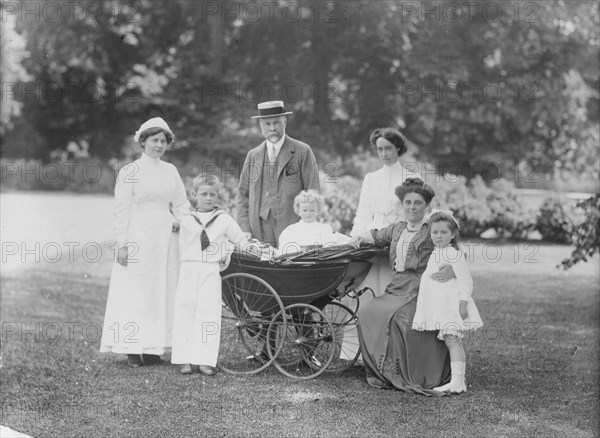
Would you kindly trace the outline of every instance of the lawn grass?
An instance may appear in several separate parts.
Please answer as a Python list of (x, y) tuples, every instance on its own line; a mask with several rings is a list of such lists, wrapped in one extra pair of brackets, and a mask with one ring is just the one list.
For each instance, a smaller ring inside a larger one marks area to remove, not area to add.
[(102, 326), (110, 265), (109, 250), (100, 262), (92, 265), (79, 260), (72, 263), (60, 262), (52, 266), (40, 264), (2, 274), (2, 367), (0, 371), (2, 398), (1, 424), (36, 437), (129, 436), (440, 436), (524, 436), (589, 437), (598, 435), (599, 293), (598, 257), (565, 273), (553, 268), (571, 250), (567, 247), (543, 245), (536, 248), (537, 263), (524, 263), (525, 247), (498, 246), (503, 256), (495, 262), (475, 248), (471, 266), (476, 287), (475, 299), (487, 327), (466, 342), (468, 393), (458, 396), (433, 398), (368, 387), (361, 368), (354, 368), (342, 374), (328, 374), (309, 381), (296, 381), (279, 374), (274, 368), (255, 376), (239, 377), (219, 373), (216, 377), (180, 376), (178, 366), (162, 365), (129, 370), (123, 356), (100, 354), (98, 328)]

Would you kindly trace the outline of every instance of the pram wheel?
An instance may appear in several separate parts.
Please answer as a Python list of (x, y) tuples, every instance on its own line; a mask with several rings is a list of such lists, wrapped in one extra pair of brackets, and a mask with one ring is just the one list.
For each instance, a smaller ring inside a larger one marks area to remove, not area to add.
[[(265, 281), (255, 275), (240, 273), (232, 273), (222, 278), (222, 297), (221, 340), (218, 361), (218, 368), (225, 372), (236, 374), (255, 374), (265, 369), (272, 364), (283, 345), (282, 340), (268, 340), (269, 329), (275, 316), (282, 313), (284, 309), (282, 302), (275, 290)], [(282, 330), (286, 329), (286, 319), (276, 324)]]
[[(333, 360), (336, 348), (334, 328), (322, 311), (312, 305), (299, 303), (287, 306), (284, 311), (274, 317), (269, 327), (269, 337), (271, 341), (268, 346), (282, 344), (281, 351), (277, 354), (274, 364), (281, 373), (297, 379), (308, 379), (313, 378), (323, 373)], [(269, 355), (274, 355), (271, 351)]]
[(342, 372), (352, 367), (357, 360), (360, 354), (360, 348), (357, 330), (357, 317), (354, 311), (347, 306), (336, 301), (332, 301), (323, 308), (323, 312), (334, 328), (335, 336), (335, 351), (333, 360), (326, 370), (332, 372)]

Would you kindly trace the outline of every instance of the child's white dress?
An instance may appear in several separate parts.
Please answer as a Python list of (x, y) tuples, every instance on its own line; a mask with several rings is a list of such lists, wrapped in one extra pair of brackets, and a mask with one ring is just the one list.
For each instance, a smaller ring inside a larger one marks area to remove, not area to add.
[(282, 253), (290, 253), (302, 251), (302, 246), (321, 245), (335, 245), (336, 243), (332, 227), (330, 225), (318, 222), (314, 222), (308, 223), (302, 220), (298, 222), (290, 225), (284, 229), (279, 238), (279, 248)]
[[(442, 340), (444, 335), (455, 335), (462, 339), (465, 331), (477, 329), (483, 325), (481, 318), (472, 298), (473, 282), (463, 253), (450, 246), (440, 248), (436, 247), (430, 257), (426, 269), (421, 278), (415, 314), (413, 320), (413, 329), (421, 331), (430, 331), (439, 330), (438, 338)], [(434, 281), (431, 277), (443, 264), (451, 264), (456, 277), (444, 283)], [(465, 320), (461, 318), (459, 310), (460, 301), (466, 301), (468, 314)]]
[[(225, 213), (215, 210), (208, 213), (194, 212), (182, 220), (179, 234), (181, 264), (178, 284), (175, 299), (172, 353), (171, 362), (175, 364), (187, 364), (216, 366), (220, 344), (221, 328), (221, 312), (222, 308), (221, 293), (222, 285), (220, 271), (226, 268), (234, 247), (233, 242), (239, 242), (245, 239), (245, 235), (232, 217)], [(200, 236), (203, 229), (207, 233), (210, 245), (203, 250)], [(208, 226), (200, 225), (197, 220)]]

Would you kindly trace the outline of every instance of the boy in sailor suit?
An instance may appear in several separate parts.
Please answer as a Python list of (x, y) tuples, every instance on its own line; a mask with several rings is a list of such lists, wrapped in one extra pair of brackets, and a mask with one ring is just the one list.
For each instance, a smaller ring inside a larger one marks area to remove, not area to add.
[(192, 374), (192, 365), (198, 365), (200, 372), (206, 375), (214, 375), (219, 350), (221, 325), (221, 280), (220, 271), (227, 266), (234, 244), (246, 240), (245, 234), (231, 216), (215, 205), (219, 197), (220, 182), (216, 176), (203, 174), (194, 179), (192, 194), (196, 203), (196, 209), (181, 222), (179, 239), (181, 267), (175, 300), (172, 357), (171, 362), (175, 364), (183, 364), (181, 374)]

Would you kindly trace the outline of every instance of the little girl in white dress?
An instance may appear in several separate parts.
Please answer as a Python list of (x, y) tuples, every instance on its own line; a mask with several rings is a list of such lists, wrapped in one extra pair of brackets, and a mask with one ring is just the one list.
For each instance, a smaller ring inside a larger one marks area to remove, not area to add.
[[(437, 391), (455, 393), (466, 392), (465, 368), (466, 358), (462, 343), (462, 339), (466, 331), (477, 329), (483, 325), (478, 311), (472, 298), (473, 282), (464, 255), (460, 250), (456, 242), (459, 225), (450, 212), (437, 212), (432, 214), (429, 220), (429, 226), (431, 238), (435, 246), (421, 279), (415, 314), (413, 320), (413, 329), (421, 331), (439, 331), (438, 338), (445, 341), (450, 353), (451, 369), (451, 381), (447, 384), (433, 389)], [(444, 283), (433, 281), (430, 276), (439, 270), (440, 265), (450, 264), (457, 278)]]

